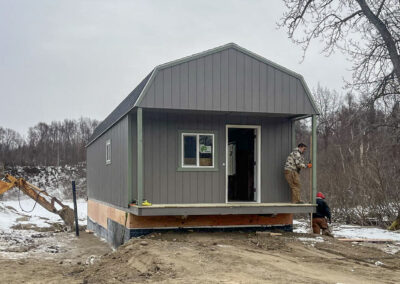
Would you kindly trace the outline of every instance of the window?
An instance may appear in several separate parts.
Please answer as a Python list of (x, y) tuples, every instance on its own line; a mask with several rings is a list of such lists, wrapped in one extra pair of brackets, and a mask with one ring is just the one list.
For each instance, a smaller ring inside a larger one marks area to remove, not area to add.
[(106, 141), (106, 164), (111, 164), (111, 141), (110, 139)]
[(214, 168), (214, 134), (208, 134), (186, 133), (182, 133), (182, 168)]

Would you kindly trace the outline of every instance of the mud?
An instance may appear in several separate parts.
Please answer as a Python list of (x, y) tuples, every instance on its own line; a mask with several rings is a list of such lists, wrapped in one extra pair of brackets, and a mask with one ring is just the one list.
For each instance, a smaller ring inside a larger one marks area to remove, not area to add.
[(0, 271), (0, 283), (82, 283), (82, 279), (73, 277), (75, 271), (84, 271), (83, 267), (87, 265), (91, 265), (100, 260), (103, 255), (112, 251), (109, 245), (92, 234), (81, 232), (78, 238), (73, 233), (63, 232), (39, 232), (26, 231), (13, 231), (14, 235), (0, 234), (0, 265), (2, 268)]
[[(174, 233), (154, 234), (141, 238), (133, 239), (115, 251), (111, 250), (106, 243), (98, 240), (95, 236), (84, 233), (79, 239), (58, 233), (54, 237), (64, 244), (57, 253), (34, 254), (22, 259), (7, 259), (4, 255), (0, 259), (1, 270), (0, 279), (8, 283), (130, 283), (134, 282), (191, 283), (397, 283), (400, 278), (400, 253), (390, 254), (375, 246), (340, 242), (335, 239), (304, 234), (284, 233), (280, 236), (271, 236), (267, 234), (243, 233), (192, 233)], [(46, 238), (39, 235), (36, 240)]]

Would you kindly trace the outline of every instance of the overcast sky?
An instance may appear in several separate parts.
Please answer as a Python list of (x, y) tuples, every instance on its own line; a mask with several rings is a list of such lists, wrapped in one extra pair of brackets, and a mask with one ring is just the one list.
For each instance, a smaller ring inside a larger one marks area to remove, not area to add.
[(320, 54), (322, 46), (315, 41), (307, 53), (305, 61), (301, 63), (302, 51), (288, 39), (285, 29), (278, 30), (276, 24), (282, 15), (284, 7), (280, 1), (126, 1), (108, 0), (84, 1), (0, 0), (0, 126), (14, 129), (25, 135), (29, 127), (41, 121), (46, 122), (83, 116), (103, 120), (156, 65), (234, 41), (243, 47), (303, 75), (310, 88), (315, 88), (319, 84), (342, 92), (343, 78), (350, 79), (349, 64), (339, 52), (328, 58)]

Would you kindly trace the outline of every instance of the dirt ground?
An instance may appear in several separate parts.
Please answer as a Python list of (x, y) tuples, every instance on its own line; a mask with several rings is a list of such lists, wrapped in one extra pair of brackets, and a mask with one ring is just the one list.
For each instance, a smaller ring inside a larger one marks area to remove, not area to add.
[(75, 237), (74, 233), (61, 231), (55, 232), (39, 230), (32, 231), (26, 230), (14, 231), (12, 236), (4, 233), (0, 234), (0, 283), (82, 283), (81, 279), (69, 277), (66, 273), (80, 268), (99, 260), (103, 255), (112, 251), (108, 244), (92, 234), (81, 232), (79, 238)]
[(389, 244), (367, 244), (345, 243), (334, 239), (304, 234), (285, 233), (279, 236), (271, 236), (265, 233), (256, 234), (243, 232), (227, 233), (200, 233), (196, 232), (152, 234), (145, 237), (133, 239), (113, 252), (108, 245), (91, 234), (83, 233), (78, 239), (69, 233), (62, 232), (53, 237), (64, 247), (56, 253), (37, 251), (19, 258), (9, 254), (0, 255), (0, 278), (2, 283), (123, 283), (146, 282), (183, 283), (400, 283), (400, 253), (388, 254), (381, 248)]

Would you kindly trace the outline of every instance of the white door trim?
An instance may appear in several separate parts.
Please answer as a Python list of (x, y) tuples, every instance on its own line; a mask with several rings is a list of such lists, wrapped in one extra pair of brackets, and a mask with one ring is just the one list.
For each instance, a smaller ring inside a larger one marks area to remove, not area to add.
[[(228, 160), (228, 129), (231, 128), (239, 128), (252, 129), (256, 129), (257, 133), (256, 135), (257, 137), (256, 163), (257, 169), (257, 173), (256, 188), (256, 192), (257, 200), (255, 201), (249, 201), (244, 203), (261, 203), (261, 126), (259, 125), (238, 125), (228, 124), (226, 125), (225, 144), (225, 150), (226, 154), (225, 161), (225, 169), (226, 167), (225, 179), (226, 187), (225, 185), (226, 197), (225, 203), (239, 203), (237, 202), (229, 202), (228, 197), (228, 167), (229, 169)], [(241, 203), (243, 202), (238, 202)]]

